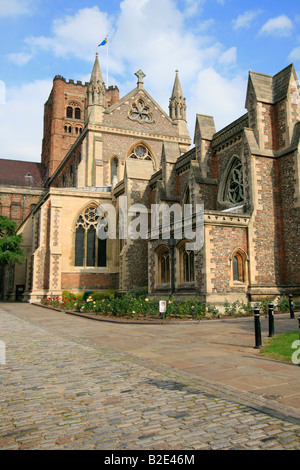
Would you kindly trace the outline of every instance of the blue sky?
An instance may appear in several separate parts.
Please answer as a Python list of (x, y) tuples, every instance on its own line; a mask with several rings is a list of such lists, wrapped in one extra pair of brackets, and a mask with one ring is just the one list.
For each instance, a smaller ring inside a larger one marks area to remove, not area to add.
[(108, 71), (109, 85), (118, 85), (121, 97), (136, 87), (135, 72), (141, 68), (145, 74), (144, 86), (157, 102), (168, 112), (168, 105), (177, 68), (188, 109), (188, 126), (193, 140), (196, 113), (213, 115), (217, 131), (246, 112), (244, 105), (249, 70), (270, 75), (275, 74), (292, 62), (300, 79), (300, 9), (297, 0), (244, 1), (240, 0), (71, 0), (0, 0), (0, 31), (1, 49), (0, 72), (0, 158), (34, 161), (40, 161), (43, 120), (43, 106), (50, 92), (54, 76), (58, 74), (70, 79), (88, 81), (96, 53), (98, 51), (103, 77), (106, 82), (106, 46), (96, 47), (108, 35)]

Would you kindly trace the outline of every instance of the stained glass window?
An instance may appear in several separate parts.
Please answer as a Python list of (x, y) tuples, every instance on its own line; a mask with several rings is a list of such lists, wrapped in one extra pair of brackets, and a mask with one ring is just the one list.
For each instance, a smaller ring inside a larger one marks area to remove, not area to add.
[(144, 145), (140, 144), (137, 144), (132, 150), (129, 157), (130, 158), (142, 160), (152, 160), (150, 152)]
[(243, 174), (243, 170), (241, 161), (237, 157), (232, 166), (228, 176), (227, 183), (225, 189), (224, 199), (234, 204), (241, 203), (244, 199), (244, 195)]
[(75, 266), (90, 267), (106, 267), (106, 240), (99, 240), (96, 233), (96, 228), (101, 218), (97, 213), (97, 208), (92, 206), (88, 208), (78, 217), (75, 229)]

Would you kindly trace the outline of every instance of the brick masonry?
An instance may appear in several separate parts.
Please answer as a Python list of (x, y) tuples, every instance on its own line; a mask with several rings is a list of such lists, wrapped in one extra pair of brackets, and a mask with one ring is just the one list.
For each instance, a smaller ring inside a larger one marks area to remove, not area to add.
[[(94, 105), (94, 115), (87, 106), (87, 84), (68, 82), (61, 76), (55, 77), (52, 90), (45, 107), (42, 161), (47, 167), (49, 179), (42, 193), (48, 191), (46, 200), (31, 214), (34, 221), (40, 213), (38, 235), (32, 230), (32, 240), (39, 239), (38, 246), (27, 257), (27, 272), (32, 272), (32, 287), (38, 297), (51, 290), (102, 289), (112, 287), (127, 291), (133, 288), (148, 286), (151, 294), (169, 290), (169, 286), (160, 286), (157, 274), (159, 270), (157, 253), (166, 242), (162, 240), (129, 240), (122, 245), (117, 241), (108, 245), (108, 267), (102, 271), (80, 271), (74, 266), (74, 239), (76, 218), (84, 208), (105, 200), (118, 206), (119, 195), (127, 195), (129, 204), (142, 203), (149, 208), (152, 203), (183, 204), (188, 200), (195, 210), (197, 204), (204, 204), (204, 247), (193, 255), (193, 280), (184, 283), (183, 244), (179, 240), (175, 252), (175, 288), (178, 295), (197, 294), (209, 301), (221, 301), (226, 296), (247, 301), (291, 292), (300, 296), (300, 250), (299, 243), (300, 179), (298, 150), (299, 140), (299, 104), (292, 101), (292, 83), (297, 79), (292, 65), (272, 77), (250, 72), (246, 100), (246, 114), (216, 133), (212, 117), (196, 115), (195, 148), (188, 151), (190, 140), (185, 130), (185, 120), (172, 120), (148, 94), (139, 80), (137, 88), (120, 100), (117, 89), (112, 87)], [(28, 247), (30, 243), (29, 227), (31, 223), (30, 206), (39, 200), (39, 194), (27, 192), (25, 200), (17, 190), (2, 192), (0, 211), (5, 215), (9, 212), (16, 221), (25, 218), (24, 233), (28, 233)], [(231, 164), (235, 158), (241, 162), (244, 198), (235, 205), (226, 198), (225, 191), (229, 183)], [(144, 145), (152, 157), (153, 166), (150, 175), (148, 161), (144, 171), (128, 163), (130, 152), (137, 145)], [(132, 108), (141, 99), (151, 118), (147, 123), (130, 119)], [(244, 273), (241, 281), (234, 280), (232, 256), (237, 252), (241, 255)], [(117, 185), (111, 190), (111, 160), (118, 158)], [(80, 118), (66, 118), (67, 105), (80, 108)], [(98, 192), (107, 189), (106, 198)]]

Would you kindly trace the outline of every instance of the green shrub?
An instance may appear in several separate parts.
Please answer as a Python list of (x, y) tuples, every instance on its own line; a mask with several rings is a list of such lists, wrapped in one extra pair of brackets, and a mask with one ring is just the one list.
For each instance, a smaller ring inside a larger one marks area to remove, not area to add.
[(70, 300), (72, 299), (73, 300), (75, 299), (76, 295), (67, 290), (63, 290), (62, 293), (62, 298), (64, 299), (66, 298)]
[(250, 303), (249, 302), (246, 304), (242, 301), (237, 300), (230, 305), (226, 298), (224, 305), (225, 309), (225, 314), (229, 316), (244, 316), (253, 315), (253, 309)]
[(279, 298), (276, 306), (280, 312), (289, 312), (289, 300), (287, 296), (285, 295), (284, 295)]
[(94, 302), (95, 301), (102, 300), (102, 299), (115, 297), (116, 295), (116, 291), (113, 289), (109, 289), (104, 292), (97, 292), (93, 291), (91, 294), (91, 296)]

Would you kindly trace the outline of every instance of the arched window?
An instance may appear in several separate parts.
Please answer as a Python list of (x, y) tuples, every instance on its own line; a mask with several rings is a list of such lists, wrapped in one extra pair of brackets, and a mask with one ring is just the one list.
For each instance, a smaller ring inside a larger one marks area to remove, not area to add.
[(182, 212), (184, 217), (186, 221), (190, 221), (192, 216), (192, 213), (191, 198), (189, 186), (187, 186), (184, 194), (182, 208)]
[(110, 182), (112, 186), (113, 184), (115, 179), (115, 183), (118, 179), (118, 169), (119, 163), (117, 158), (116, 157), (111, 160), (110, 170), (111, 172), (111, 180)]
[(97, 237), (96, 229), (101, 217), (97, 215), (97, 208), (91, 205), (82, 212), (77, 220), (75, 228), (75, 266), (88, 267), (106, 267), (106, 240), (102, 240)]
[(82, 115), (82, 111), (77, 102), (70, 102), (66, 108), (66, 117), (68, 118), (80, 120)]
[(183, 268), (184, 282), (193, 282), (194, 280), (194, 251), (188, 251), (184, 250), (183, 255)]
[(247, 257), (245, 253), (241, 250), (239, 249), (234, 252), (234, 253), (231, 259), (232, 269), (232, 277), (233, 281), (237, 281), (240, 282), (245, 283), (247, 278), (247, 272), (246, 268), (247, 262)]
[(78, 107), (76, 107), (75, 110), (75, 119), (81, 119), (81, 109)]
[(31, 212), (35, 209), (36, 205), (37, 204), (31, 204), (30, 207), (30, 212)]
[(223, 200), (232, 204), (236, 204), (240, 203), (244, 201), (244, 195), (243, 174), (243, 170), (242, 163), (238, 157), (234, 157), (233, 161), (229, 170), (225, 185), (224, 190)]
[(141, 160), (152, 160), (152, 157), (150, 152), (148, 148), (144, 145), (140, 143), (141, 144), (138, 144), (132, 148), (129, 154), (129, 158)]
[(179, 278), (181, 283), (187, 283), (194, 282), (195, 280), (194, 257), (194, 251), (192, 250), (186, 250), (186, 242), (184, 242), (179, 245), (178, 249), (179, 259)]
[(164, 246), (165, 247), (160, 247), (157, 252), (157, 283), (158, 285), (163, 284), (169, 284), (170, 282), (170, 253), (168, 248)]
[(66, 117), (69, 118), (73, 118), (73, 108), (70, 106), (69, 105), (66, 109)]

